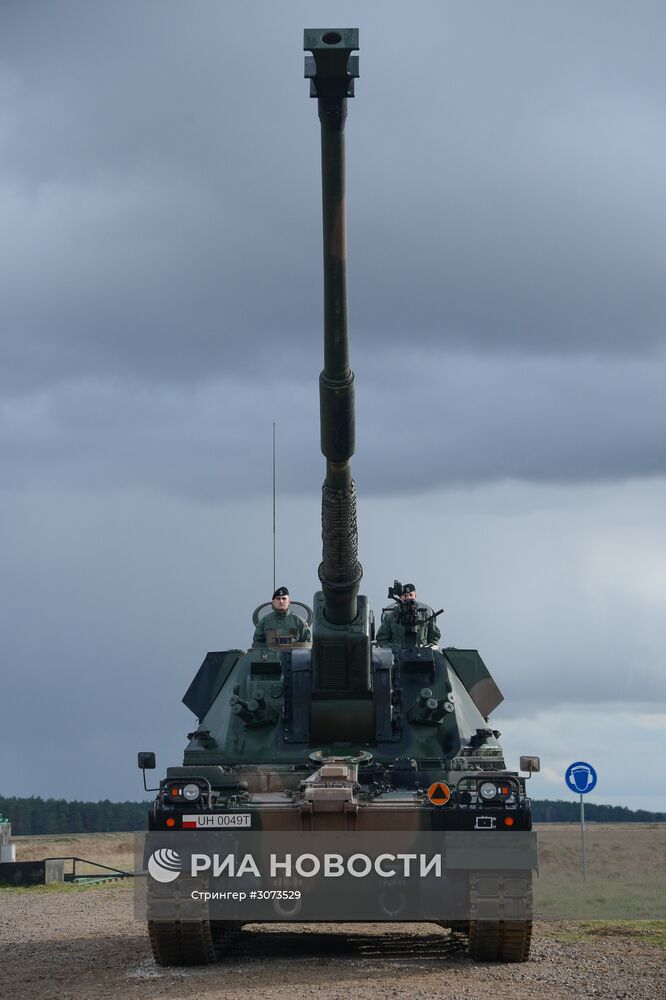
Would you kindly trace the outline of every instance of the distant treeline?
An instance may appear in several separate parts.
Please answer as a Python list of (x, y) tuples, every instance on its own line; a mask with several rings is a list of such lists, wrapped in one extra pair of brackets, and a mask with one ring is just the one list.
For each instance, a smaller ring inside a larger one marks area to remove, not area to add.
[[(666, 813), (660, 813), (643, 810), (631, 810), (627, 807), (595, 804), (585, 802), (585, 821), (617, 823), (630, 822), (661, 822), (666, 821)], [(538, 823), (551, 822), (571, 822), (578, 821), (580, 817), (580, 805), (579, 800), (571, 801), (559, 800), (555, 801), (547, 800), (532, 800), (533, 821)]]
[[(0, 796), (0, 814), (11, 822), (13, 835), (26, 835), (137, 831), (146, 829), (149, 804), (145, 802), (112, 802), (108, 800), (97, 802), (68, 801), (59, 799), (25, 798), (5, 798)], [(631, 810), (626, 807), (585, 803), (585, 820), (600, 822), (666, 822), (666, 814), (639, 810)], [(532, 804), (534, 822), (576, 822), (579, 817), (579, 802), (575, 801), (534, 800)]]
[(70, 833), (121, 832), (147, 829), (148, 802), (113, 802), (106, 800), (97, 802), (69, 801), (61, 799), (43, 799), (38, 797), (22, 798), (7, 798), (0, 796), (0, 814), (11, 822), (13, 836)]

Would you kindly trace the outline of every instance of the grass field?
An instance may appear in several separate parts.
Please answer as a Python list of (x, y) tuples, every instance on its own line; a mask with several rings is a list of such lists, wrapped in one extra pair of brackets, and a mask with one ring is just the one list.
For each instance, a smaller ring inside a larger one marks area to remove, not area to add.
[(666, 917), (666, 824), (606, 824), (590, 823), (586, 828), (587, 879), (583, 880), (581, 869), (581, 837), (579, 824), (544, 824), (538, 827), (540, 874), (534, 883), (535, 911), (540, 917), (573, 920), (640, 920), (663, 921)]

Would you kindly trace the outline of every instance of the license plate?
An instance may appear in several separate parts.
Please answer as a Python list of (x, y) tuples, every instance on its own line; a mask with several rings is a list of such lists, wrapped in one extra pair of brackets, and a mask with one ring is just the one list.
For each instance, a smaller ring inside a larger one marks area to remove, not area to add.
[(182, 828), (187, 829), (243, 828), (251, 828), (251, 815), (238, 813), (230, 814), (210, 813), (212, 814), (206, 814), (184, 815), (182, 821)]

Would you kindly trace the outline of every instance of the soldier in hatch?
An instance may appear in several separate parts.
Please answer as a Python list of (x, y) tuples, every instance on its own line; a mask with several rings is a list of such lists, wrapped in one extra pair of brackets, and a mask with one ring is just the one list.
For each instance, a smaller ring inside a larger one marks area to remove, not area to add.
[(428, 605), (416, 600), (415, 585), (410, 583), (404, 585), (400, 601), (400, 605), (385, 615), (376, 636), (378, 645), (402, 647), (436, 645), (441, 637), (441, 633), (436, 623), (433, 610)]
[[(259, 620), (253, 636), (253, 646), (278, 645), (288, 645), (289, 641), (301, 643), (311, 643), (311, 633), (305, 621), (297, 615), (289, 612), (290, 598), (288, 588), (280, 587), (275, 590), (272, 600), (272, 611)], [(284, 643), (280, 643), (279, 639), (284, 639)]]

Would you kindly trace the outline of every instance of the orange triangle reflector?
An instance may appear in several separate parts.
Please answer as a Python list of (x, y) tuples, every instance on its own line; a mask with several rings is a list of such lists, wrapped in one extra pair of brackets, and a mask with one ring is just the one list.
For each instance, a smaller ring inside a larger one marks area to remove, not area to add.
[(451, 791), (447, 784), (443, 782), (435, 782), (428, 787), (428, 799), (435, 805), (445, 805), (449, 800), (451, 795)]

